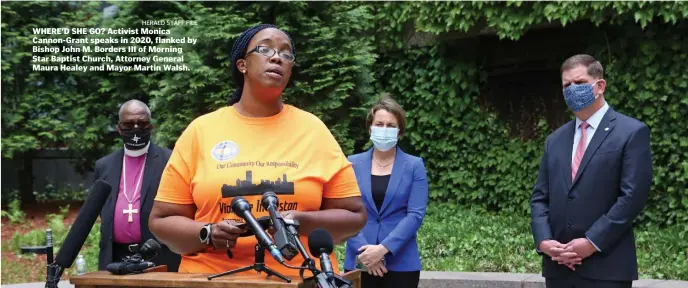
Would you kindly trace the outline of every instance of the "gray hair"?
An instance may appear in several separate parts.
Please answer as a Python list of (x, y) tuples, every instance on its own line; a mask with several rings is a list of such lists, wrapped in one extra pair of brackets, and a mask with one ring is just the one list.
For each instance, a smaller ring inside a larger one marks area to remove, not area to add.
[(143, 102), (139, 100), (135, 99), (131, 99), (133, 100), (129, 100), (121, 105), (119, 111), (119, 120), (121, 121), (123, 113), (125, 108), (131, 105), (139, 105), (145, 108), (147, 115), (149, 119), (152, 119), (152, 115), (150, 110), (148, 106)]

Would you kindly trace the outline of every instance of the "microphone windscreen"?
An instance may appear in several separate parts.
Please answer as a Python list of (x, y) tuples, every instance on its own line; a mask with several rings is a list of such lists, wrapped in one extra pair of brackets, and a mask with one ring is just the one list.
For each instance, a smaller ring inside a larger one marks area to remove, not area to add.
[(160, 253), (161, 247), (159, 243), (154, 239), (148, 239), (142, 246), (139, 250), (139, 252), (144, 259), (146, 260), (150, 260), (154, 258)]
[(230, 205), (233, 212), (241, 217), (243, 217), (241, 213), (248, 210), (249, 211), (251, 210), (250, 205), (244, 198), (240, 196), (235, 196), (232, 200)]
[(262, 207), (266, 208), (267, 210), (270, 205), (278, 205), (276, 204), (280, 201), (279, 200), (277, 196), (274, 192), (270, 191), (266, 192), (262, 195), (261, 203)]
[(332, 253), (334, 246), (333, 239), (330, 233), (326, 229), (318, 228), (311, 232), (308, 238), (308, 244), (310, 253), (314, 256), (318, 256), (323, 253), (330, 254)]
[(80, 210), (62, 245), (59, 250), (58, 254), (55, 259), (55, 263), (63, 267), (68, 268), (72, 265), (85, 241), (89, 234), (105, 203), (108, 198), (111, 191), (111, 185), (102, 179), (98, 179), (91, 188), (88, 197)]
[(147, 249), (155, 251), (160, 251), (161, 247), (159, 243), (154, 239), (149, 239), (144, 243), (144, 247), (145, 245)]
[(111, 273), (117, 275), (122, 275), (126, 273), (126, 263), (124, 262), (114, 262), (116, 263), (111, 263), (106, 265), (106, 270)]

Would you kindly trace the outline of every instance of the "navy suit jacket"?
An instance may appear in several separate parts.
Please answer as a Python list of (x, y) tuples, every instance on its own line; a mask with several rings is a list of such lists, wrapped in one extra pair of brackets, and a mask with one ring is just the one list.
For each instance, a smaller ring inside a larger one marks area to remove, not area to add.
[[(181, 260), (181, 256), (173, 252), (165, 245), (156, 239), (149, 229), (148, 221), (163, 171), (171, 154), (171, 150), (150, 143), (145, 165), (141, 189), (140, 216), (141, 244), (150, 239), (154, 239), (159, 242), (162, 248), (158, 256), (151, 261), (158, 265), (167, 265), (168, 272), (177, 272)], [(113, 222), (115, 205), (118, 198), (124, 152), (122, 148), (96, 161), (94, 180), (101, 179), (106, 181), (112, 186), (112, 190), (101, 211), (101, 237), (99, 245), (99, 270), (105, 270), (107, 265), (113, 262)]]
[(548, 137), (539, 169), (538, 178), (531, 197), (531, 225), (536, 247), (544, 240), (552, 239), (564, 244), (576, 238), (587, 238), (601, 250), (584, 259), (574, 272), (564, 265), (559, 265), (543, 254), (543, 276), (549, 278), (569, 277), (572, 272), (592, 280), (629, 281), (638, 279), (636, 251), (632, 226), (634, 218), (641, 212), (646, 203), (652, 180), (652, 166), (649, 128), (641, 122), (617, 112), (610, 107), (603, 117), (586, 150), (574, 180), (571, 179), (572, 154), (575, 129), (575, 120), (563, 125)]
[(367, 213), (367, 223), (360, 233), (346, 242), (346, 256), (344, 266), (346, 270), (354, 270), (358, 249), (364, 245), (372, 245), (383, 244), (390, 252), (385, 256), (386, 268), (390, 271), (400, 272), (407, 271), (421, 271), (421, 263), (416, 238), (416, 233), (423, 221), (428, 201), (428, 185), (425, 167), (422, 159), (405, 153), (397, 145), (395, 160), (383, 203), (379, 212), (373, 200), (371, 184), (372, 148), (366, 152), (350, 156), (349, 160), (353, 166)]

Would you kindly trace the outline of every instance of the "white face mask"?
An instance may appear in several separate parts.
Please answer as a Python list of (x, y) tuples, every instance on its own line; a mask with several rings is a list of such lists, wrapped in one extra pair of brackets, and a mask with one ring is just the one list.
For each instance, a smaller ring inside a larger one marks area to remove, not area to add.
[(127, 147), (124, 148), (124, 152), (127, 156), (134, 157), (138, 157), (143, 155), (147, 153), (150, 145), (150, 141), (145, 147), (137, 150), (132, 150), (125, 148)]
[(394, 147), (397, 143), (397, 139), (399, 130), (398, 128), (386, 127), (381, 127), (371, 126), (371, 134), (370, 138), (373, 143), (375, 148), (381, 151), (387, 151)]

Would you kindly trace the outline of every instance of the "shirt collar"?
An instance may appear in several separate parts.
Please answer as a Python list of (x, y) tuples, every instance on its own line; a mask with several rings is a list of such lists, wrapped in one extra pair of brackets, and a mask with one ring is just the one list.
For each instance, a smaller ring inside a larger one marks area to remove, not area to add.
[[(605, 103), (602, 108), (598, 109), (593, 115), (592, 114), (586, 122), (590, 125), (591, 128), (596, 129), (600, 124), (604, 115), (605, 115), (609, 108), (609, 106), (605, 100)], [(576, 118), (576, 129), (578, 129), (579, 128), (583, 121), (577, 117)]]
[(149, 142), (146, 146), (141, 149), (137, 150), (130, 150), (125, 147), (124, 148), (124, 152), (126, 156), (133, 157), (139, 157), (145, 155), (143, 154), (147, 154), (150, 146), (150, 140)]

